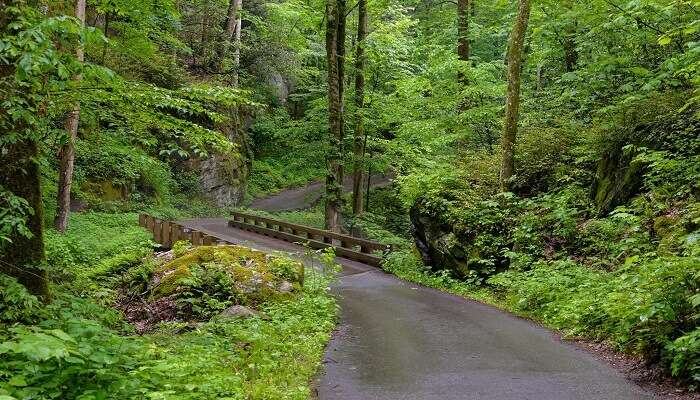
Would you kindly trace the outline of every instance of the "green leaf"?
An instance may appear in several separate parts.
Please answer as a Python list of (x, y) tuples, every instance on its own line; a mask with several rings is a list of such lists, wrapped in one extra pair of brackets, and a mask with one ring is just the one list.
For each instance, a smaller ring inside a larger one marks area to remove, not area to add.
[(27, 386), (27, 383), (23, 375), (15, 375), (10, 378), (9, 383), (12, 386), (18, 387), (22, 387)]
[(672, 41), (671, 37), (667, 36), (663, 36), (658, 39), (658, 44), (662, 46), (665, 46), (671, 43)]

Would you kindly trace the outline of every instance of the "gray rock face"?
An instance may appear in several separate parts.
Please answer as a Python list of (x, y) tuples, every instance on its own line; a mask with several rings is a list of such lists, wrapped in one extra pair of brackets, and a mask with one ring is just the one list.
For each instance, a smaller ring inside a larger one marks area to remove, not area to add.
[(466, 275), (469, 269), (468, 264), (469, 260), (468, 255), (463, 248), (452, 231), (450, 226), (439, 221), (438, 219), (422, 213), (419, 205), (412, 207), (410, 212), (411, 222), (411, 229), (418, 251), (420, 252), (423, 263), (438, 269), (449, 269), (454, 271), (461, 275)]
[(200, 185), (204, 195), (211, 200), (219, 207), (237, 206), (242, 202), (246, 189), (247, 180), (252, 166), (251, 161), (251, 152), (245, 131), (252, 122), (251, 117), (236, 109), (227, 111), (231, 119), (231, 123), (219, 128), (236, 147), (236, 154), (214, 154), (208, 159), (195, 162), (194, 170), (199, 170)]
[(254, 317), (258, 315), (257, 312), (245, 306), (235, 305), (223, 311), (219, 315), (222, 317), (234, 319), (244, 319)]
[(208, 159), (200, 162), (200, 183), (204, 194), (218, 206), (223, 207), (239, 205), (243, 198), (246, 188), (246, 182), (248, 174), (248, 167), (243, 163), (229, 160), (222, 156), (216, 155)]

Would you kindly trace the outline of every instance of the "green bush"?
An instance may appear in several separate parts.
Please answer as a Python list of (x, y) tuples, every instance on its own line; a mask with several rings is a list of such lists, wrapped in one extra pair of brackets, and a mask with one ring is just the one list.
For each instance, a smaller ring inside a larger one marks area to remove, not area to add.
[[(96, 139), (81, 140), (76, 143), (76, 156), (75, 187), (80, 195), (81, 184), (88, 182), (98, 183), (103, 182), (108, 182), (115, 187), (123, 187), (129, 189), (136, 189), (141, 193), (152, 196), (159, 202), (166, 202), (175, 184), (170, 171), (170, 167), (165, 163), (147, 154), (142, 150), (129, 145), (124, 145), (110, 135)], [(86, 193), (87, 196), (99, 195), (99, 193)]]
[[(568, 260), (551, 263), (541, 262), (535, 263), (529, 271), (512, 270), (495, 276), (488, 281), (503, 297), (509, 308), (576, 336), (586, 336), (601, 340), (611, 340), (621, 349), (642, 355), (649, 359), (669, 364), (679, 357), (673, 343), (696, 329), (699, 302), (696, 297), (700, 287), (700, 258), (678, 257), (637, 261), (635, 256), (625, 266), (612, 272), (597, 271)], [(678, 361), (672, 370), (676, 378), (698, 382), (695, 371), (699, 366)], [(684, 339), (679, 342), (679, 346), (691, 339)], [(686, 355), (692, 359), (697, 359), (697, 355)]]
[(24, 286), (18, 283), (16, 279), (0, 273), (0, 323), (25, 322), (30, 322), (35, 320), (41, 310), (41, 303), (36, 296), (29, 293)]
[(138, 226), (138, 214), (115, 214), (95, 212), (72, 213), (66, 233), (61, 235), (52, 230), (46, 230), (45, 239), (47, 262), (54, 280), (68, 282), (78, 277), (91, 278), (124, 267), (128, 264), (134, 264), (137, 259), (144, 257), (153, 246), (150, 233)]

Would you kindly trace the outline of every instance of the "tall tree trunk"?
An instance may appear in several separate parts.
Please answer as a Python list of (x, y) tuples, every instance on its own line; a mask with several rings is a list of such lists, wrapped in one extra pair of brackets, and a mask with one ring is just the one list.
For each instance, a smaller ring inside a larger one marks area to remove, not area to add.
[(326, 0), (326, 17), (327, 21), (326, 34), (326, 47), (328, 68), (329, 134), (329, 152), (327, 156), (327, 164), (328, 170), (325, 188), (326, 193), (325, 204), (325, 228), (335, 232), (340, 232), (341, 221), (343, 174), (342, 162), (344, 133), (343, 120), (343, 78), (344, 74), (345, 6), (344, 0)]
[(364, 204), (362, 191), (364, 176), (364, 162), (366, 135), (364, 124), (364, 105), (365, 73), (366, 59), (364, 47), (368, 29), (368, 17), (366, 0), (359, 0), (358, 7), (358, 16), (357, 39), (355, 69), (356, 67), (355, 84), (355, 103), (356, 107), (354, 140), (353, 187), (353, 214), (357, 215), (364, 212)]
[(0, 186), (13, 194), (26, 200), (33, 209), (33, 213), (27, 217), (26, 225), (31, 233), (31, 238), (18, 233), (12, 234), (10, 238), (12, 242), (4, 245), (0, 252), (0, 272), (16, 278), (22, 284), (32, 293), (42, 298), (45, 302), (50, 299), (47, 274), (42, 265), (44, 258), (43, 229), (43, 207), (41, 194), (40, 173), (37, 159), (39, 155), (37, 143), (30, 139), (24, 139), (15, 143), (1, 146), (0, 151), (0, 160), (3, 166), (0, 173)]
[[(9, 110), (3, 108), (10, 104), (7, 100), (13, 97), (19, 98), (26, 96), (28, 111), (33, 109), (33, 98), (24, 92), (24, 88), (17, 86), (14, 81), (15, 66), (20, 56), (0, 61), (0, 125), (2, 132), (0, 139), (0, 191), (6, 191), (27, 201), (33, 212), (26, 220), (26, 225), (31, 234), (30, 238), (16, 231), (10, 232), (9, 243), (0, 243), (0, 273), (14, 277), (31, 292), (46, 301), (50, 300), (47, 275), (46, 271), (41, 268), (44, 258), (43, 229), (43, 210), (38, 160), (38, 148), (35, 138), (31, 137), (33, 131), (22, 118), (15, 120), (11, 118)], [(15, 34), (9, 28), (15, 20), (16, 14), (10, 13), (8, 8), (22, 6), (21, 2), (14, 0), (0, 0), (0, 37)], [(15, 136), (14, 140), (3, 139)]]
[[(578, 52), (576, 48), (576, 26), (577, 22), (576, 19), (571, 18), (567, 18), (567, 24), (564, 30), (564, 36), (562, 41), (564, 50), (564, 59), (565, 67), (567, 72), (573, 72), (578, 64)], [(572, 13), (573, 9), (573, 5), (572, 0), (564, 0), (564, 6), (568, 13)]]
[(236, 88), (239, 86), (239, 71), (240, 65), (241, 43), (241, 38), (242, 20), (240, 10), (242, 10), (242, 0), (235, 0), (237, 4), (238, 13), (235, 25), (234, 42), (234, 70), (232, 76), (232, 86)]
[(216, 61), (218, 69), (221, 69), (224, 58), (228, 52), (232, 43), (235, 39), (239, 18), (240, 0), (230, 0), (229, 2), (226, 20), (225, 19), (223, 38), (222, 36), (220, 46), (217, 47)]
[[(64, 233), (68, 223), (68, 219), (70, 211), (70, 200), (75, 157), (75, 142), (76, 142), (80, 116), (80, 103), (76, 102), (73, 107), (68, 116), (65, 123), (65, 127), (68, 137), (67, 143), (63, 145), (59, 152), (60, 160), (57, 206), (57, 213), (54, 222), (55, 227), (58, 232)], [(85, 22), (86, 0), (76, 0), (75, 11), (75, 15), (84, 27)], [(81, 42), (76, 49), (76, 58), (81, 64), (84, 60), (84, 52)], [(75, 75), (72, 80), (78, 81), (82, 80), (82, 75)]]
[[(470, 4), (472, 0), (458, 0), (458, 21), (457, 25), (458, 29), (458, 57), (460, 61), (468, 62), (470, 58), (469, 26), (471, 9)], [(466, 83), (466, 78), (463, 73), (459, 72), (459, 81)]]
[(519, 0), (519, 7), (516, 22), (510, 37), (507, 59), (508, 63), (508, 86), (506, 100), (506, 111), (503, 131), (502, 136), (502, 160), (500, 174), (500, 188), (501, 192), (506, 192), (510, 191), (511, 178), (514, 176), (514, 162), (516, 137), (518, 129), (520, 98), (521, 75), (524, 41), (529, 20), (530, 10), (530, 0)]

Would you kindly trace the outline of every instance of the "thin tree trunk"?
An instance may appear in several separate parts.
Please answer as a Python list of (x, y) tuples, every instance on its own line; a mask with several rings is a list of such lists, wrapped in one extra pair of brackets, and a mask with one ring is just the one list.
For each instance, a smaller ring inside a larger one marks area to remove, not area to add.
[[(458, 52), (458, 57), (460, 61), (468, 62), (470, 58), (469, 28), (471, 7), (470, 6), (470, 0), (458, 0)], [(459, 72), (459, 81), (466, 83), (466, 78), (462, 72)]]
[(223, 61), (235, 38), (239, 19), (239, 7), (240, 0), (230, 0), (228, 8), (227, 15), (224, 26), (224, 35), (221, 39), (221, 44), (217, 50), (217, 58), (216, 62), (219, 69), (222, 67)]
[(329, 151), (327, 157), (327, 164), (328, 170), (325, 188), (326, 193), (325, 206), (325, 225), (326, 229), (336, 232), (340, 231), (341, 221), (343, 173), (342, 163), (343, 123), (343, 60), (344, 44), (338, 43), (344, 40), (344, 23), (340, 23), (345, 17), (344, 0), (327, 0), (326, 5), (326, 47), (328, 68), (329, 134)]
[[(239, 86), (239, 71), (240, 65), (241, 43), (241, 38), (242, 20), (240, 12), (238, 13), (235, 26), (234, 43), (234, 71), (232, 77), (232, 86), (236, 88)], [(237, 8), (239, 11), (242, 10), (242, 0), (236, 0), (237, 4)]]
[(500, 174), (500, 188), (501, 192), (506, 192), (510, 191), (511, 180), (514, 174), (514, 162), (516, 138), (518, 129), (520, 96), (522, 58), (525, 37), (529, 20), (530, 10), (530, 0), (519, 0), (519, 6), (518, 15), (512, 32), (510, 38), (507, 58), (508, 64), (508, 86), (506, 98), (506, 112), (502, 137), (502, 160)]
[[(68, 135), (68, 141), (62, 147), (59, 154), (60, 158), (60, 163), (57, 204), (57, 212), (54, 223), (56, 230), (61, 233), (64, 233), (68, 223), (68, 219), (70, 211), (70, 200), (75, 157), (75, 142), (76, 142), (80, 116), (80, 103), (76, 102), (68, 116), (65, 124), (65, 128)], [(85, 22), (86, 0), (76, 0), (75, 15), (84, 27)], [(84, 51), (81, 43), (76, 50), (76, 58), (81, 64), (84, 60)], [(82, 80), (82, 75), (75, 75), (72, 80), (78, 81)]]
[(363, 171), (364, 167), (364, 162), (366, 135), (364, 124), (364, 105), (365, 73), (366, 59), (364, 47), (368, 29), (368, 17), (366, 0), (359, 0), (358, 9), (358, 22), (357, 35), (356, 58), (355, 67), (356, 71), (355, 82), (355, 103), (356, 107), (354, 141), (353, 186), (353, 214), (357, 215), (364, 212), (364, 204), (362, 191), (364, 175)]

